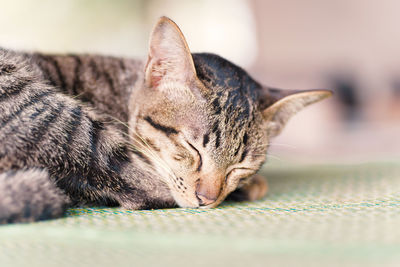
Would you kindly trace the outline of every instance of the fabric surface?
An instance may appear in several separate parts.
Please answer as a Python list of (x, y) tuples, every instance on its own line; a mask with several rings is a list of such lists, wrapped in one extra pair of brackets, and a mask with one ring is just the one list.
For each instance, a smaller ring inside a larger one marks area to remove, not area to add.
[(140, 211), (128, 211), (117, 208), (89, 208), (70, 209), (67, 218), (25, 225), (8, 225), (0, 227), (0, 266), (203, 266), (207, 264), (211, 266), (310, 266), (400, 266), (400, 162), (377, 162), (367, 164), (351, 165), (317, 165), (309, 166), (285, 163), (267, 164), (261, 172), (268, 178), (270, 189), (268, 196), (261, 201), (240, 203), (225, 203), (217, 209), (175, 209)]

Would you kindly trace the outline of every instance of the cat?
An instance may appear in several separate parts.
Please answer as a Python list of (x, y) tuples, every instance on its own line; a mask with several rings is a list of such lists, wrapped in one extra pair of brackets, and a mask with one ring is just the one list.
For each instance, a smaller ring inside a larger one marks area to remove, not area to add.
[(183, 35), (177, 25), (167, 17), (161, 17), (152, 32), (147, 62), (132, 59), (93, 55), (51, 55), (0, 50), (0, 223), (28, 222), (62, 217), (68, 207), (79, 205), (120, 206), (128, 210), (178, 207), (205, 208), (217, 207), (228, 195), (241, 200), (254, 200), (262, 198), (267, 193), (267, 182), (257, 172), (265, 161), (270, 139), (280, 133), (290, 117), (306, 106), (330, 96), (332, 92), (325, 90), (296, 91), (268, 88), (255, 81), (241, 68), (217, 55), (205, 53), (191, 53)]

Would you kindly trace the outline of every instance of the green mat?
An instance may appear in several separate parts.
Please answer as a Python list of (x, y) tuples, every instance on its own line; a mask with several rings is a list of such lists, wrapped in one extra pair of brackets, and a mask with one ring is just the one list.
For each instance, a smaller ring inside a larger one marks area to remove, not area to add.
[(127, 211), (116, 208), (71, 209), (67, 218), (57, 220), (24, 225), (9, 225), (0, 227), (0, 266), (202, 266), (206, 264), (212, 266), (317, 266), (400, 266), (400, 163), (396, 162), (353, 165), (318, 165), (308, 166), (285, 163), (267, 165), (262, 171), (269, 179), (270, 191), (268, 197), (258, 202), (236, 203), (226, 203), (218, 208), (209, 210), (197, 209), (177, 209), (142, 211)]

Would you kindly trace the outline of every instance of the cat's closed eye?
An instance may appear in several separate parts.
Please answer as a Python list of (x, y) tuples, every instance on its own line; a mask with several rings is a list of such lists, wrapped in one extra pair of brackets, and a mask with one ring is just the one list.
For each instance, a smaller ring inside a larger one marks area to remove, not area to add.
[(252, 168), (241, 167), (237, 167), (239, 168), (234, 168), (231, 170), (229, 172), (226, 176), (225, 179), (227, 181), (230, 179), (234, 179), (239, 181), (240, 182), (244, 181), (245, 180), (256, 172), (258, 170), (250, 169)]
[(195, 151), (195, 152), (197, 156), (197, 164), (196, 171), (199, 172), (200, 172), (202, 167), (202, 163), (203, 163), (201, 154), (197, 148), (196, 150), (196, 147), (190, 143), (191, 142), (186, 141), (190, 148), (194, 151)]
[(177, 161), (181, 161), (185, 159), (185, 155), (181, 154), (174, 154), (172, 158)]

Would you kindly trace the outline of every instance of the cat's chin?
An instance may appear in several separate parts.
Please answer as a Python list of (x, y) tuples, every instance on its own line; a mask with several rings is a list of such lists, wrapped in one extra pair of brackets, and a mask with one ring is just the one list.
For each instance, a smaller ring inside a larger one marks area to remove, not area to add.
[(184, 208), (202, 208), (200, 209), (214, 208), (218, 206), (222, 201), (222, 199), (220, 199), (208, 205), (200, 205), (198, 200), (197, 198), (193, 200), (184, 198), (180, 195), (177, 197), (173, 194), (175, 201), (178, 205), (179, 207)]
[(187, 195), (183, 195), (178, 192), (172, 192), (172, 195), (175, 201), (178, 205), (179, 207), (186, 208), (199, 208), (199, 202), (193, 193), (193, 197), (191, 197)]

